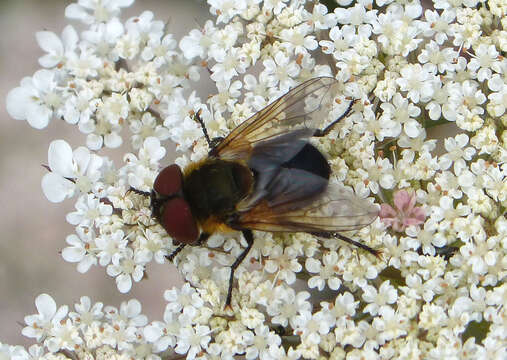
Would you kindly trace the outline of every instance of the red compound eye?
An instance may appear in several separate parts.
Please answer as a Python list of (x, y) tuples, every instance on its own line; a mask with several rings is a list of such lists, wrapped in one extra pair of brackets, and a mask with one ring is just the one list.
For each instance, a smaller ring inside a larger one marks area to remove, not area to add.
[(177, 194), (181, 190), (182, 184), (182, 174), (181, 170), (179, 166), (174, 164), (163, 169), (157, 176), (154, 182), (154, 190), (159, 194), (164, 196)]
[(166, 201), (161, 220), (162, 221), (162, 225), (169, 235), (175, 240), (180, 243), (191, 244), (197, 241), (199, 233), (196, 223), (193, 217), (188, 203), (182, 197), (175, 197)]

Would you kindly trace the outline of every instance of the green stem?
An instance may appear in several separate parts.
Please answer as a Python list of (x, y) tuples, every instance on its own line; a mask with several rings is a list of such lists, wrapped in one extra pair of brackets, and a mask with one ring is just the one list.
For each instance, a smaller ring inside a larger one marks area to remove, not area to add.
[(440, 120), (424, 120), (424, 128), (426, 128), (426, 129), (441, 125), (449, 124), (451, 122), (443, 118), (438, 119)]

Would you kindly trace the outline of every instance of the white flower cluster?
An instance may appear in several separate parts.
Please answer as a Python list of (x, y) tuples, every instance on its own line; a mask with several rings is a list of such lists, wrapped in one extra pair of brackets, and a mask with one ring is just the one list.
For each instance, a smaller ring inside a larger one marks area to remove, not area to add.
[[(203, 247), (186, 247), (175, 260), (187, 282), (182, 289), (166, 290), (167, 304), (162, 321), (147, 322), (136, 299), (121, 305), (120, 310), (94, 305), (85, 296), (71, 313), (66, 306), (59, 308), (47, 294), (36, 299), (39, 314), (27, 317), (23, 333), (40, 343), (29, 350), (0, 344), (0, 358), (17, 359), (162, 359), (171, 349), (189, 359), (231, 359), (240, 354), (247, 359), (388, 359), (411, 358), (442, 359), (507, 359), (507, 221), (504, 214), (507, 206), (507, 111), (507, 30), (507, 7), (504, 0), (435, 0), (425, 8), (419, 0), (340, 0), (332, 13), (322, 3), (293, 0), (207, 0), (214, 18), (177, 41), (149, 10), (122, 23), (119, 11), (134, 0), (80, 1), (67, 7), (65, 15), (85, 28), (79, 32), (69, 24), (60, 35), (46, 31), (37, 33), (37, 41), (46, 54), (38, 60), (43, 69), (26, 78), (6, 97), (8, 114), (39, 129), (60, 118), (87, 134), (86, 145), (73, 150), (64, 140), (53, 140), (48, 151), (48, 172), (41, 181), (44, 194), (54, 203), (73, 196), (76, 210), (67, 215), (67, 221), (76, 227), (76, 233), (68, 236), (61, 256), (83, 272), (98, 264), (114, 277), (119, 291), (125, 293), (142, 278), (149, 262), (163, 263), (176, 246), (152, 216), (149, 198), (128, 189), (151, 191), (166, 151), (161, 142), (172, 140), (181, 154), (176, 162), (182, 167), (207, 155), (207, 145), (194, 115), (199, 112), (211, 137), (225, 136), (231, 129), (300, 82), (319, 76), (333, 76), (343, 85), (337, 103), (357, 98), (352, 114), (328, 135), (314, 144), (329, 158), (335, 180), (353, 188), (358, 196), (383, 204), (380, 218), (351, 237), (384, 253), (380, 260), (333, 239), (324, 240), (305, 234), (256, 233), (253, 249), (237, 270), (237, 284), (233, 290), (232, 309), (224, 309), (230, 266), (246, 245), (238, 234), (214, 234)], [(100, 152), (103, 147), (119, 148), (128, 132), (133, 153), (127, 153), (120, 168)], [(217, 92), (202, 102), (194, 90), (203, 76), (216, 83)], [(444, 139), (434, 130), (443, 124), (453, 124), (454, 135)]]
[(34, 302), (39, 313), (25, 317), (26, 327), (21, 331), (26, 337), (33, 338), (39, 343), (30, 347), (28, 351), (20, 347), (13, 347), (3, 346), (2, 358), (20, 360), (45, 359), (113, 359), (148, 358), (147, 355), (151, 354), (151, 348), (147, 343), (143, 331), (148, 321), (146, 316), (141, 313), (141, 304), (135, 299), (122, 303), (119, 309), (112, 306), (104, 306), (101, 302), (93, 304), (89, 298), (85, 296), (81, 297), (80, 302), (74, 305), (74, 311), (70, 311), (68, 306), (57, 307), (56, 302), (48, 294), (40, 294)]

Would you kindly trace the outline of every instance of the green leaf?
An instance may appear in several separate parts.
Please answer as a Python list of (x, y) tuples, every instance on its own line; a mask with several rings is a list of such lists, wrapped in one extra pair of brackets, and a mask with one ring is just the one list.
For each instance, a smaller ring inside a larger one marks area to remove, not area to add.
[(476, 344), (482, 344), (483, 339), (484, 339), (489, 331), (491, 324), (490, 322), (484, 320), (479, 323), (475, 321), (470, 322), (462, 335), (462, 340), (464, 344), (469, 337), (474, 337)]
[(401, 286), (406, 286), (406, 283), (404, 278), (401, 273), (401, 271), (391, 266), (388, 266), (383, 270), (379, 273), (379, 277), (385, 280), (390, 280), (393, 285), (397, 288)]

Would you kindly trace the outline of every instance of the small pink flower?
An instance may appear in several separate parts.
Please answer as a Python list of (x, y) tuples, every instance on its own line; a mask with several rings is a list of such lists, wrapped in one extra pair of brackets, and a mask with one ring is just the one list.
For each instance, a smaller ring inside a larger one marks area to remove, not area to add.
[(403, 232), (408, 226), (417, 225), (424, 223), (426, 215), (422, 207), (415, 207), (416, 199), (415, 194), (412, 194), (405, 190), (399, 190), (394, 195), (394, 201), (395, 209), (388, 204), (381, 204), (381, 208), (379, 216), (384, 223), (389, 226), (392, 226), (393, 230), (399, 232)]

